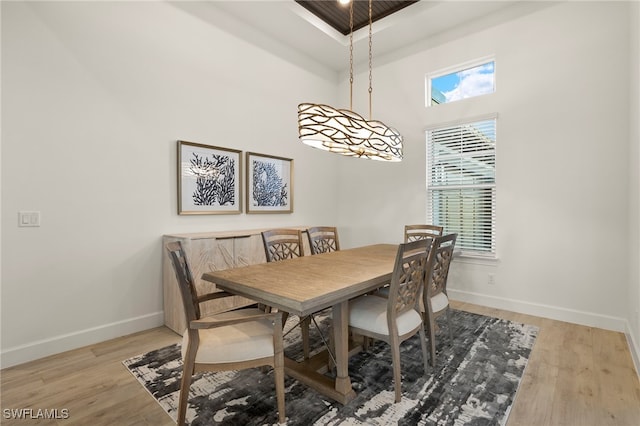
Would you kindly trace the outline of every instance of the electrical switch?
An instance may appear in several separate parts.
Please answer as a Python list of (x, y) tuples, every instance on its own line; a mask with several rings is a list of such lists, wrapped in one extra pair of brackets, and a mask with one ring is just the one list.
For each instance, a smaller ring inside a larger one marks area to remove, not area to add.
[(34, 211), (19, 211), (19, 220), (18, 227), (40, 227), (40, 212)]

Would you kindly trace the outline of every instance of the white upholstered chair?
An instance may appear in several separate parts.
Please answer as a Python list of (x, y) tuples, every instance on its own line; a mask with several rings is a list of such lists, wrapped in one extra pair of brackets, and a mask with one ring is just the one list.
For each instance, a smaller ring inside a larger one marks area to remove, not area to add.
[(284, 363), (282, 329), (282, 313), (266, 313), (260, 309), (250, 308), (236, 310), (201, 318), (199, 304), (207, 300), (233, 296), (229, 293), (220, 291), (200, 296), (197, 294), (189, 265), (180, 242), (170, 242), (166, 247), (176, 275), (185, 312), (188, 327), (183, 336), (182, 349), (183, 368), (178, 409), (178, 425), (184, 425), (192, 375), (200, 371), (215, 371), (236, 370), (256, 367), (271, 366), (274, 370), (278, 418), (279, 423), (285, 423)]
[(435, 350), (436, 318), (442, 314), (446, 313), (449, 337), (451, 342), (453, 340), (450, 316), (449, 298), (447, 292), (447, 283), (449, 270), (454, 251), (457, 234), (451, 234), (439, 237), (436, 237), (433, 241), (427, 262), (425, 282), (425, 289), (423, 293), (423, 302), (421, 306), (430, 344), (431, 364), (435, 366)]
[(374, 294), (361, 296), (349, 302), (349, 326), (352, 333), (388, 342), (391, 348), (395, 393), (395, 402), (399, 402), (401, 398), (400, 344), (407, 339), (419, 332), (426, 375), (428, 369), (426, 341), (423, 319), (418, 309), (420, 299), (424, 288), (425, 266), (427, 258), (427, 240), (404, 243), (399, 246), (389, 289), (388, 297), (381, 297)]
[[(440, 226), (427, 224), (415, 224), (411, 225), (405, 225), (404, 230), (404, 243), (421, 240), (428, 240), (430, 243), (436, 237), (442, 235), (444, 228)], [(377, 293), (382, 296), (386, 297), (388, 293), (388, 284), (386, 284), (378, 290)], [(427, 251), (431, 248), (428, 245)]]

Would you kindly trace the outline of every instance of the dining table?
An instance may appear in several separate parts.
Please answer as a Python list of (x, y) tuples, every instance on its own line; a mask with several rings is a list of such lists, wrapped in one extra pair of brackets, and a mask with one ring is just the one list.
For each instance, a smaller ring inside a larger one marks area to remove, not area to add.
[(332, 308), (332, 327), (335, 356), (335, 374), (327, 374), (328, 349), (323, 350), (306, 360), (296, 360), (285, 357), (285, 373), (324, 395), (342, 404), (346, 404), (355, 397), (348, 371), (349, 357), (355, 346), (350, 347), (349, 330), (349, 300), (372, 291), (389, 283), (393, 270), (398, 248), (398, 244), (376, 244), (337, 251), (230, 269), (206, 272), (201, 278), (213, 283), (219, 288), (302, 318), (328, 308)]

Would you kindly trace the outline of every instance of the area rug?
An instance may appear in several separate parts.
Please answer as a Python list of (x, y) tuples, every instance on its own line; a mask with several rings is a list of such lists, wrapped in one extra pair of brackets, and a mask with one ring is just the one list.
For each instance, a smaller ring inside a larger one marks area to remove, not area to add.
[[(287, 425), (505, 425), (538, 331), (537, 327), (452, 309), (453, 343), (449, 339), (445, 317), (440, 317), (439, 329), (436, 337), (437, 347), (436, 365), (425, 376), (418, 334), (401, 345), (402, 401), (395, 404), (389, 345), (381, 341), (350, 358), (349, 372), (357, 397), (344, 407), (291, 378), (285, 378)], [(265, 372), (257, 369), (217, 373), (200, 373), (195, 376), (191, 387), (187, 421), (192, 425), (277, 425), (277, 414), (272, 370)], [(175, 421), (176, 417), (181, 373), (180, 345), (175, 344), (122, 361), (129, 370)], [(285, 337), (285, 354), (295, 359), (300, 359), (301, 349), (297, 327)], [(312, 344), (322, 347), (320, 333), (312, 327)], [(320, 323), (320, 330), (326, 331), (329, 321), (326, 317)]]

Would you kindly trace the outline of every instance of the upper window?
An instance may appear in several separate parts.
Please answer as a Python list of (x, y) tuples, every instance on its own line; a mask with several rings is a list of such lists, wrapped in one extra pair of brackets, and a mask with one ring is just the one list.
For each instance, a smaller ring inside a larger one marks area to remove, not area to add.
[(456, 244), (464, 255), (491, 257), (496, 257), (495, 235), (496, 181), (496, 116), (485, 119), (440, 126), (427, 130), (427, 185), (428, 207), (431, 223), (443, 226), (445, 233), (458, 233)]
[(432, 74), (427, 77), (427, 106), (446, 103), (491, 93), (495, 92), (495, 61), (491, 61), (478, 63), (457, 68), (454, 72), (450, 69), (446, 71)]

